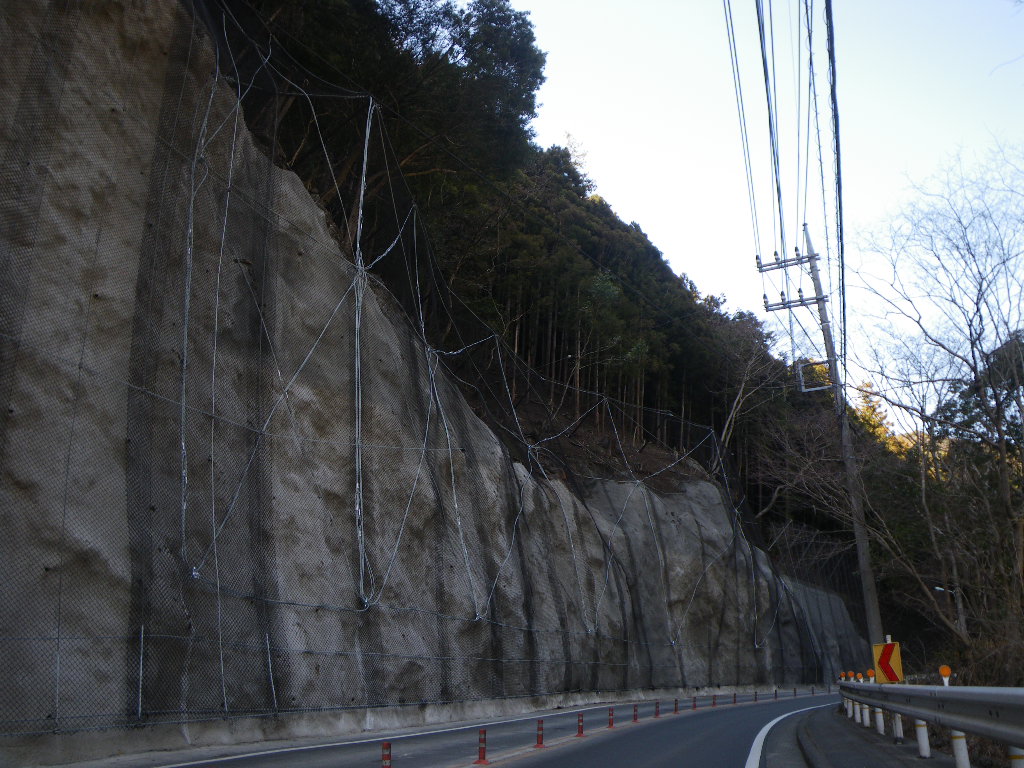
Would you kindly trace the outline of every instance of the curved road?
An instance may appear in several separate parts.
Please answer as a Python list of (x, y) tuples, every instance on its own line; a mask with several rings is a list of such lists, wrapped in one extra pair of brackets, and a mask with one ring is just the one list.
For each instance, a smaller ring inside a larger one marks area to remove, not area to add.
[[(255, 749), (225, 757), (177, 762), (145, 760), (134, 764), (175, 768), (230, 768), (237, 765), (258, 768), (374, 768), (381, 765), (381, 742), (390, 738), (393, 768), (453, 768), (472, 765), (477, 758), (478, 728), (486, 728), (489, 763), (527, 768), (554, 766), (561, 768), (588, 768), (626, 766), (633, 768), (683, 768), (690, 766), (733, 768), (756, 768), (767, 765), (758, 748), (751, 750), (770, 722), (791, 713), (821, 706), (834, 706), (839, 700), (837, 695), (796, 696), (754, 703), (749, 696), (741, 696), (736, 706), (729, 695), (712, 709), (710, 697), (700, 697), (696, 711), (689, 699), (682, 701), (680, 715), (672, 715), (672, 701), (662, 702), (661, 717), (655, 720), (653, 702), (639, 705), (639, 722), (632, 722), (633, 705), (615, 705), (615, 729), (608, 729), (608, 707), (589, 707), (577, 710), (558, 710), (505, 720), (428, 729), (391, 736), (351, 739), (331, 744)], [(538, 716), (544, 719), (545, 749), (534, 749)], [(576, 738), (578, 713), (584, 716), (584, 738)], [(786, 768), (801, 764), (785, 760)]]

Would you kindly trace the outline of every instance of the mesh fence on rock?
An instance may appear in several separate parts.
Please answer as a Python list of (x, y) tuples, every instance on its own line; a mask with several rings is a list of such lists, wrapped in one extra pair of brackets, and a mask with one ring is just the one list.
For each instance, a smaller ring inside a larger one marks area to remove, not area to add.
[[(254, 141), (246, 124), (274, 126), (274, 109), (292, 95), (314, 114), (320, 101), (227, 5), (200, 6), (193, 14), (178, 4), (55, 2), (5, 7), (0, 200), (0, 508), (4, 531), (0, 620), (0, 731), (9, 734), (599, 690), (813, 682), (829, 678), (861, 650), (842, 598), (822, 587), (849, 587), (827, 565), (789, 579), (748, 541), (723, 454), (710, 428), (544, 377), (482, 321), (439, 334), (454, 303), (367, 95), (337, 88), (321, 98), (348, 100), (366, 162), (337, 193), (331, 221), (295, 176), (277, 167), (272, 130)], [(375, 199), (367, 199), (367, 177), (384, 179)]]

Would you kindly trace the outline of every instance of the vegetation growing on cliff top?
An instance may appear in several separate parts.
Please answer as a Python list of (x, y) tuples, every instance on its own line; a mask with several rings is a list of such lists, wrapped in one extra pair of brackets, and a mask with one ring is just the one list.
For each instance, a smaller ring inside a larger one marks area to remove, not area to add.
[[(725, 463), (739, 482), (732, 495), (759, 521), (778, 557), (795, 564), (843, 563), (833, 549), (849, 541), (833, 411), (827, 394), (798, 392), (786, 363), (772, 355), (772, 338), (756, 316), (726, 311), (723, 298), (702, 293), (685, 275), (676, 275), (637, 223), (621, 221), (607, 201), (599, 198), (569, 148), (536, 146), (529, 128), (545, 66), (528, 18), (503, 0), (474, 0), (464, 6), (438, 0), (256, 0), (241, 13), (249, 39), (232, 43), (239, 80), (252, 83), (246, 106), (248, 119), (278, 163), (297, 172), (337, 223), (340, 242), (353, 254), (362, 211), (362, 250), (379, 254), (399, 243), (403, 258), (385, 260), (374, 270), (438, 350), (470, 349), (447, 362), (479, 412), (531, 466), (581, 477), (596, 464), (626, 475), (646, 477), (695, 447), (706, 466)], [(862, 401), (851, 405), (857, 437), (890, 624), (932, 638), (907, 652), (924, 666), (933, 643), (959, 654), (983, 632), (1014, 640), (975, 668), (979, 681), (1013, 661), (1019, 651), (1022, 557), (1020, 400), (1021, 388), (1019, 327), (1006, 323), (1001, 336), (970, 335), (966, 347), (927, 343), (949, 358), (974, 361), (932, 377), (942, 384), (930, 401), (905, 406), (920, 418), (920, 430), (896, 437), (877, 394), (866, 384)], [(943, 263), (943, 239), (924, 224), (936, 224), (935, 211), (911, 221), (922, 241), (902, 243)], [(269, 75), (257, 52), (269, 46), (286, 53), (287, 67)], [(703, 446), (700, 424), (711, 428), (720, 447)], [(395, 214), (414, 204), (414, 223)], [(930, 361), (916, 358), (921, 380)], [(975, 260), (981, 288), (988, 275)], [(963, 307), (965, 297), (956, 293), (950, 305)], [(491, 334), (501, 345), (481, 343)]]

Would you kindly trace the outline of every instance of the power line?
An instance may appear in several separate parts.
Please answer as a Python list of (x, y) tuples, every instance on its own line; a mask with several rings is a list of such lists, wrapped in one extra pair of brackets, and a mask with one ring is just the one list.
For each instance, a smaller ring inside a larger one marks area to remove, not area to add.
[[(762, 0), (756, 0), (758, 28), (766, 98), (770, 148), (777, 205), (779, 228), (779, 236), (782, 252), (786, 254), (785, 219), (783, 211), (783, 197), (781, 187), (781, 178), (778, 136), (773, 83), (774, 79), (769, 70), (769, 58), (767, 44), (764, 10)], [(774, 72), (774, 55), (773, 53), (771, 71)], [(774, 50), (774, 39), (771, 44)]]
[(738, 59), (738, 55), (731, 4), (731, 0), (723, 0), (723, 8), (725, 15), (731, 67), (733, 79), (734, 92), (736, 96), (738, 117), (752, 225), (756, 250), (760, 252), (761, 244), (756, 207), (756, 196), (754, 190), (753, 175), (749, 144), (749, 139)]

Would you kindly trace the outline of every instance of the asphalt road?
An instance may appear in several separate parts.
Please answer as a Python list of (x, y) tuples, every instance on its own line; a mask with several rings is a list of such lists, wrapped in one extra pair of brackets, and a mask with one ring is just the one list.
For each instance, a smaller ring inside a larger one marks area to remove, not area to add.
[[(638, 709), (639, 722), (633, 722), (633, 705), (615, 705), (615, 729), (608, 729), (608, 707), (548, 712), (504, 721), (428, 729), (390, 737), (393, 768), (453, 768), (472, 765), (478, 756), (478, 728), (486, 728), (487, 756), (491, 763), (526, 768), (557, 765), (561, 768), (659, 768), (697, 766), (704, 768), (744, 768), (758, 733), (770, 721), (784, 714), (812, 707), (836, 704), (838, 696), (817, 694), (752, 703), (749, 696), (741, 696), (736, 706), (727, 695), (712, 709), (709, 696), (698, 699), (698, 710), (691, 710), (692, 700), (680, 701), (681, 713), (673, 714), (673, 701), (662, 702), (660, 718), (654, 719), (654, 703), (641, 704)], [(145, 762), (167, 768), (231, 768), (238, 766), (260, 768), (375, 768), (381, 765), (381, 744), (385, 736), (368, 739), (352, 739), (330, 745), (253, 749), (251, 753), (200, 761)], [(785, 759), (759, 765), (770, 768), (793, 768), (801, 765), (794, 749), (784, 744), (764, 749), (767, 754), (792, 754), (795, 762)], [(535, 749), (537, 721), (543, 717), (545, 749)], [(584, 738), (576, 737), (579, 712), (584, 716)]]
[[(515, 762), (516, 768), (535, 768), (541, 766), (559, 766), (565, 768), (589, 768), (621, 766), (633, 768), (744, 768), (756, 737), (764, 725), (778, 716), (818, 705), (833, 705), (838, 699), (834, 697), (821, 697), (816, 702), (801, 699), (746, 706), (729, 707), (718, 710), (703, 710), (681, 717), (659, 722), (650, 721), (611, 737), (599, 738), (573, 748), (555, 750), (549, 755), (534, 755)], [(788, 752), (792, 760), (778, 763), (778, 768), (799, 768), (802, 764), (794, 743)], [(755, 765), (764, 766), (766, 761), (760, 760)]]

